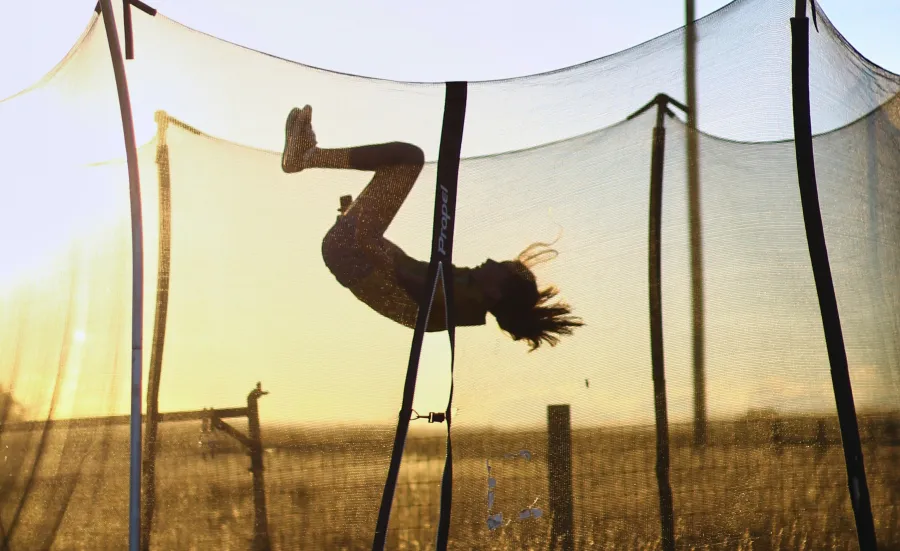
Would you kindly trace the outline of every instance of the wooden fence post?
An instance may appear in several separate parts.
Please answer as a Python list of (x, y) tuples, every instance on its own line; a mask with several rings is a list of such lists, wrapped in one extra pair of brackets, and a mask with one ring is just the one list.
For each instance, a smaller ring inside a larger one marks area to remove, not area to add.
[(249, 439), (251, 445), (249, 451), (253, 483), (254, 505), (254, 530), (253, 551), (269, 551), (271, 547), (268, 529), (267, 511), (265, 495), (265, 488), (263, 472), (263, 455), (258, 408), (258, 399), (268, 393), (261, 390), (261, 384), (257, 383), (256, 387), (248, 396), (247, 400)]
[(552, 518), (551, 540), (550, 549), (558, 549), (562, 551), (574, 551), (572, 472), (572, 448), (570, 410), (570, 405), (549, 405), (548, 410), (548, 476), (549, 506)]

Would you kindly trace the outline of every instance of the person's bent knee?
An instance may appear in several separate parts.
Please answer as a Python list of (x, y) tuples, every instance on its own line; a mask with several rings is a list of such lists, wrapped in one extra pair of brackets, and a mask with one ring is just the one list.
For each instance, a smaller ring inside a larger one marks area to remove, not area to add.
[(402, 142), (393, 142), (392, 145), (394, 161), (397, 164), (405, 164), (419, 166), (424, 164), (425, 158), (423, 150), (419, 147), (413, 144)]

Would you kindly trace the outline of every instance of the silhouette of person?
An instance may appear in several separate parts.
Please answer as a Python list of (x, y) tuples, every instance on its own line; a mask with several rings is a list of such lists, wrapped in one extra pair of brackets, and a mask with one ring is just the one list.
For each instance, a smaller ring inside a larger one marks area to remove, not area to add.
[[(345, 203), (336, 222), (324, 237), (322, 244), (323, 260), (338, 282), (371, 308), (385, 317), (410, 328), (415, 326), (418, 303), (426, 285), (428, 263), (411, 258), (399, 247), (383, 236), (413, 187), (424, 165), (424, 153), (413, 144), (395, 142), (331, 149), (318, 148), (312, 124), (312, 108), (308, 106), (292, 109), (286, 120), (285, 145), (282, 157), (282, 170), (286, 173), (297, 173), (307, 169), (345, 169), (375, 172), (372, 179), (354, 201)], [(573, 328), (583, 325), (582, 319), (572, 316), (570, 306), (561, 302), (549, 304), (559, 291), (554, 287), (538, 288), (531, 266), (557, 254), (545, 244), (535, 243), (524, 250), (515, 260), (497, 261), (489, 259), (477, 267), (453, 267), (457, 326), (477, 326), (486, 324), (486, 314), (491, 312), (501, 329), (516, 341), (525, 340), (532, 351), (544, 343), (555, 346), (561, 335), (570, 335)], [(432, 332), (446, 330), (442, 295), (436, 292), (426, 331)]]

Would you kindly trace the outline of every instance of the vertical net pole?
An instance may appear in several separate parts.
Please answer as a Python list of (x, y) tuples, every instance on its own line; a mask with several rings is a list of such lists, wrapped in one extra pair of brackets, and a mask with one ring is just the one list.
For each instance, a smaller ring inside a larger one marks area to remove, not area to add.
[(132, 229), (132, 322), (131, 389), (129, 515), (129, 551), (138, 551), (140, 541), (141, 467), (142, 359), (143, 283), (143, 245), (141, 197), (136, 142), (124, 61), (119, 41), (111, 0), (100, 0), (101, 12), (104, 21), (116, 83), (122, 121), (128, 170)]
[(569, 405), (550, 405), (547, 410), (548, 420), (548, 482), (549, 498), (548, 502), (552, 519), (550, 549), (558, 549), (562, 551), (574, 551), (574, 511), (573, 502), (571, 418)]
[(155, 507), (156, 490), (155, 479), (155, 461), (158, 448), (158, 430), (159, 416), (158, 403), (167, 316), (170, 274), (171, 244), (171, 182), (169, 164), (169, 154), (166, 137), (169, 118), (165, 112), (159, 111), (154, 115), (157, 126), (157, 150), (156, 155), (159, 195), (158, 203), (159, 207), (158, 267), (153, 337), (148, 378), (146, 413), (146, 431), (144, 447), (142, 475), (143, 479), (143, 498), (141, 536), (141, 551), (149, 551)]
[(838, 308), (828, 256), (816, 182), (810, 111), (809, 82), (809, 21), (806, 15), (807, 0), (797, 0), (795, 17), (791, 18), (792, 42), (792, 84), (795, 148), (801, 203), (808, 246), (819, 303), (844, 451), (851, 502), (855, 518), (860, 551), (876, 550), (877, 546), (869, 493), (865, 471), (857, 418)]
[(662, 551), (674, 551), (674, 521), (672, 492), (669, 479), (669, 439), (665, 377), (661, 289), (661, 226), (663, 171), (664, 167), (665, 133), (664, 120), (666, 115), (673, 115), (667, 106), (671, 103), (686, 111), (686, 106), (661, 93), (635, 113), (629, 116), (629, 120), (656, 106), (656, 123), (653, 129), (652, 140), (649, 210), (648, 253), (648, 276), (651, 354), (656, 434), (656, 475), (658, 484)]
[(687, 106), (687, 169), (690, 245), (692, 308), (692, 343), (694, 390), (694, 446), (703, 447), (708, 443), (708, 428), (706, 394), (705, 359), (705, 323), (700, 195), (700, 173), (697, 120), (695, 0), (686, 0), (685, 65), (686, 98)]
[(659, 519), (662, 526), (662, 542), (664, 551), (673, 551), (675, 547), (675, 533), (672, 509), (672, 488), (669, 482), (669, 429), (668, 406), (666, 398), (666, 378), (663, 355), (662, 314), (662, 294), (660, 256), (661, 242), (663, 151), (666, 145), (666, 130), (660, 123), (653, 131), (653, 166), (650, 183), (650, 344), (653, 367), (653, 403), (656, 416), (656, 481), (659, 486)]

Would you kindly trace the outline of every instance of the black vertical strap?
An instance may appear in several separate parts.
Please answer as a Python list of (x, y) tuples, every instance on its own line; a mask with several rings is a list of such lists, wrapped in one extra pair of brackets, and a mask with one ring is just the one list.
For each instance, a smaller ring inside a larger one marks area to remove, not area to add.
[[(434, 210), (432, 248), (427, 280), (431, 285), (426, 285), (420, 301), (410, 354), (402, 401), (389, 469), (384, 488), (372, 547), (373, 551), (384, 551), (392, 504), (412, 412), (419, 360), (425, 332), (430, 315), (433, 298), (439, 282), (443, 284), (444, 300), (451, 346), (451, 370), (455, 335), (455, 312), (453, 306), (452, 247), (458, 173), (467, 95), (467, 84), (463, 82), (446, 83), (444, 115), (437, 170)], [(450, 480), (453, 471), (449, 468), (452, 458), (449, 439), (450, 405), (452, 398), (452, 387), (447, 409), (448, 441), (447, 458), (442, 485), (441, 517), (439, 531), (449, 532), (449, 521)]]
[[(459, 167), (467, 100), (467, 84), (463, 82), (448, 83), (445, 108), (442, 139), (439, 156), (437, 182), (441, 193), (446, 193), (446, 200), (441, 208), (441, 226), (435, 225), (435, 237), (440, 238), (439, 231), (445, 236), (444, 247), (438, 247), (439, 260), (445, 268), (444, 286), (446, 310), (446, 325), (450, 342), (451, 356), (451, 383), (445, 416), (447, 428), (447, 440), (445, 466), (442, 478), (440, 514), (436, 546), (437, 551), (445, 551), (448, 545), (452, 500), (452, 447), (451, 434), (453, 391), (453, 374), (455, 359), (455, 333), (456, 321), (454, 279), (452, 272), (452, 257), (455, 226), (455, 217)], [(435, 212), (436, 221), (439, 213)], [(443, 226), (446, 219), (447, 227)]]
[(828, 255), (818, 197), (815, 171), (811, 124), (809, 89), (809, 22), (806, 16), (806, 0), (797, 0), (795, 17), (791, 18), (792, 40), (792, 54), (793, 108), (796, 158), (801, 200), (807, 239), (820, 308), (831, 371), (833, 387), (841, 431), (851, 501), (855, 518), (860, 551), (873, 551), (877, 549), (874, 525), (848, 365)]

